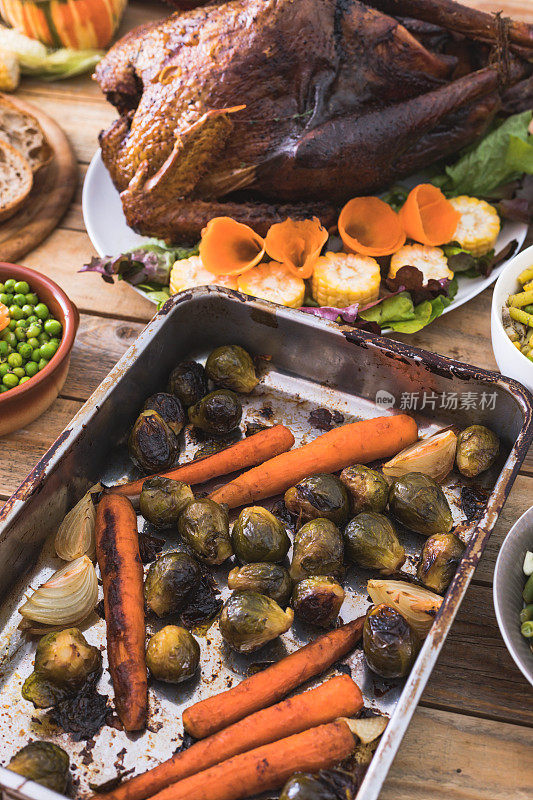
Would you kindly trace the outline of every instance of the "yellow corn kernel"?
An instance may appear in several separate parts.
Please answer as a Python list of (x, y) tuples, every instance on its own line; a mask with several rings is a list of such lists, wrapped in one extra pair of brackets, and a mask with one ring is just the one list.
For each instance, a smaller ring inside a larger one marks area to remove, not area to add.
[(294, 308), (299, 308), (303, 305), (305, 293), (305, 283), (301, 278), (295, 275), (283, 264), (273, 261), (266, 263), (261, 263), (238, 277), (238, 289), (246, 294), (286, 306)]
[(371, 303), (378, 298), (381, 278), (379, 264), (374, 258), (357, 254), (328, 252), (317, 260), (311, 280), (312, 292), (313, 297), (320, 306), (346, 307), (357, 302), (363, 304)]
[(419, 269), (423, 273), (425, 285), (430, 279), (442, 280), (446, 278), (451, 280), (455, 274), (449, 269), (447, 259), (442, 248), (419, 244), (411, 244), (405, 245), (392, 255), (389, 270), (389, 278), (394, 278), (399, 270), (402, 266), (413, 266)]
[(0, 91), (9, 92), (15, 91), (20, 82), (20, 68), (18, 59), (16, 55), (6, 50), (0, 50)]
[(175, 294), (182, 291), (199, 286), (210, 285), (222, 286), (232, 289), (237, 289), (237, 280), (236, 276), (217, 276), (205, 269), (202, 263), (200, 256), (192, 256), (186, 259), (182, 259), (175, 262), (170, 275), (170, 293)]
[(450, 199), (451, 203), (461, 216), (454, 235), (453, 240), (458, 242), (462, 247), (470, 252), (475, 256), (481, 256), (493, 249), (500, 231), (500, 221), (495, 208), (485, 201), (463, 195)]

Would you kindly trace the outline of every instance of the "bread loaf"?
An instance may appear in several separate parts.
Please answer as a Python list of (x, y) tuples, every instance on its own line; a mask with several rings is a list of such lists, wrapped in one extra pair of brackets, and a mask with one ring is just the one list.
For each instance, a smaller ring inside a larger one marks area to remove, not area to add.
[(29, 194), (33, 184), (33, 173), (29, 161), (16, 149), (8, 143), (0, 141), (0, 221), (4, 221), (14, 215), (24, 202)]

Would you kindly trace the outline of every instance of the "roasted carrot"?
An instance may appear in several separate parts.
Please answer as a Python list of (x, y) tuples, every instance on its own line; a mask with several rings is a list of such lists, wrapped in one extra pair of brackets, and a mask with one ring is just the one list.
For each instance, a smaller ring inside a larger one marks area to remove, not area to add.
[(399, 212), (399, 217), (405, 232), (409, 238), (426, 245), (435, 246), (448, 243), (452, 240), (460, 218), (460, 214), (446, 198), (440, 189), (431, 184), (419, 184), (412, 189)]
[(341, 716), (353, 716), (362, 708), (363, 700), (360, 690), (350, 677), (345, 675), (331, 678), (318, 687), (251, 715), (208, 738), (198, 741), (186, 750), (175, 754), (172, 758), (143, 774), (129, 780), (105, 795), (106, 800), (144, 800), (169, 785), (199, 772), (236, 755), (321, 724), (330, 722)]
[(172, 785), (155, 795), (153, 800), (240, 800), (258, 793), (280, 788), (294, 772), (313, 772), (328, 768), (345, 759), (354, 751), (356, 741), (347, 724), (343, 719), (303, 731), (302, 732), (238, 755)]
[(265, 708), (278, 701), (302, 683), (324, 671), (354, 648), (361, 636), (364, 618), (360, 618), (326, 634), (267, 668), (247, 678), (229, 690), (197, 702), (183, 712), (183, 721), (186, 731), (196, 738), (204, 738), (242, 719), (252, 713)]
[(118, 716), (128, 732), (145, 728), (147, 715), (147, 673), (145, 655), (145, 630), (143, 580), (143, 570), (139, 552), (136, 514), (129, 500), (116, 494), (103, 495), (97, 507), (96, 526), (96, 552), (103, 582), (105, 618), (107, 627), (107, 648), (110, 672), (115, 693), (115, 704)]
[(354, 198), (347, 203), (341, 211), (338, 221), (339, 234), (348, 252), (376, 257), (393, 254), (404, 244), (406, 236), (398, 215), (389, 205), (379, 198), (370, 196)]
[[(294, 443), (294, 437), (290, 430), (282, 425), (276, 425), (239, 441), (235, 444), (217, 453), (181, 466), (161, 474), (165, 477), (181, 481), (193, 485), (206, 482), (211, 479), (259, 464), (290, 449)], [(139, 496), (144, 482), (148, 477), (130, 483), (111, 487), (107, 490), (115, 494), (125, 495), (133, 500)]]
[(406, 414), (373, 418), (341, 426), (318, 437), (306, 445), (275, 457), (248, 471), (211, 493), (211, 499), (234, 508), (281, 493), (311, 474), (334, 472), (354, 463), (366, 463), (394, 455), (417, 440), (418, 435), (416, 422)]

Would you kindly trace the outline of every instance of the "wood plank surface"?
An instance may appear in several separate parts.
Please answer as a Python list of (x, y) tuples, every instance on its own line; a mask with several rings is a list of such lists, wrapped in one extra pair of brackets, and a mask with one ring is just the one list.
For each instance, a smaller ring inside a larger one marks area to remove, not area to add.
[[(531, 795), (533, 780), (533, 721), (532, 690), (510, 659), (498, 630), (492, 606), (492, 577), (498, 549), (514, 520), (533, 503), (533, 455), (531, 453), (502, 513), (385, 784), (379, 800), (523, 800)], [(40, 420), (0, 441), (0, 507), (136, 337), (153, 313), (154, 307), (124, 283), (109, 287), (98, 275), (78, 274), (78, 270), (94, 253), (83, 224), (80, 187), (59, 228), (41, 246), (26, 257), (23, 262), (54, 278), (77, 304), (81, 312), (80, 328), (73, 352), (69, 376), (60, 397)], [(18, 96), (38, 105), (61, 123), (74, 147), (82, 179), (97, 146), (97, 133), (114, 119), (117, 112), (105, 102), (97, 85), (86, 76), (51, 84), (25, 80)], [(396, 338), (485, 368), (496, 369), (490, 342), (490, 306), (492, 290), (488, 290), (462, 308), (455, 310), (414, 336)], [(167, 12), (161, 3), (135, 2), (129, 3), (121, 32)], [(470, 4), (486, 10), (504, 9), (533, 21), (533, 4), (527, 0), (500, 3), (487, 0), (471, 0)]]

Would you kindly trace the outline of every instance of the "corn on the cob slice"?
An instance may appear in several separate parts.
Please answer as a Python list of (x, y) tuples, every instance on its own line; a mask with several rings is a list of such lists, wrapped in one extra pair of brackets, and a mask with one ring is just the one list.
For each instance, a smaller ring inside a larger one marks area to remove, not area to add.
[(372, 302), (378, 298), (381, 278), (379, 264), (374, 258), (357, 254), (328, 252), (316, 261), (311, 281), (313, 297), (320, 306), (346, 307), (357, 302), (364, 304)]
[(451, 280), (455, 274), (449, 269), (447, 259), (442, 248), (419, 244), (412, 244), (410, 245), (405, 245), (392, 255), (390, 265), (389, 274), (389, 278), (394, 278), (399, 269), (403, 266), (413, 266), (419, 269), (423, 273), (425, 285), (430, 279), (440, 280), (447, 278)]
[(0, 91), (9, 92), (15, 91), (20, 82), (20, 68), (18, 59), (16, 55), (8, 51), (0, 49)]
[(238, 289), (244, 293), (289, 307), (298, 308), (303, 305), (305, 293), (305, 283), (301, 278), (295, 275), (283, 264), (272, 261), (268, 263), (261, 263), (238, 277)]
[(475, 256), (482, 256), (491, 250), (494, 246), (500, 231), (500, 221), (495, 208), (485, 201), (463, 195), (450, 200), (451, 204), (461, 214), (453, 239)]
[(217, 285), (232, 289), (237, 289), (237, 280), (236, 276), (216, 276), (205, 269), (199, 256), (192, 256), (186, 259), (182, 259), (175, 262), (170, 275), (170, 290), (171, 294), (175, 294), (181, 291), (198, 286), (209, 285)]

